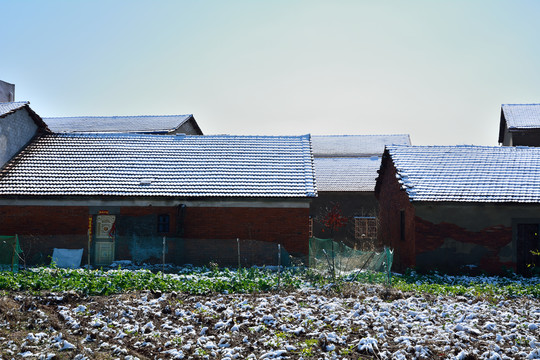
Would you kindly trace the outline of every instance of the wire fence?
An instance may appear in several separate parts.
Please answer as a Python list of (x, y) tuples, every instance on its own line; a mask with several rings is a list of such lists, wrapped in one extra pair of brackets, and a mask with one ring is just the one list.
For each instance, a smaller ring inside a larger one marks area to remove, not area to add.
[[(204, 266), (211, 265), (222, 267), (280, 266), (286, 267), (291, 265), (291, 258), (286, 248), (277, 242), (264, 241), (247, 239), (195, 239), (175, 237), (153, 236), (126, 236), (118, 235), (109, 239), (93, 239), (89, 241), (88, 236), (81, 235), (43, 236), (23, 236), (19, 237), (20, 247), (23, 251), (15, 260), (19, 260), (22, 266), (50, 265), (53, 260), (56, 266), (62, 266), (69, 262), (71, 267), (85, 266), (89, 263), (96, 268), (108, 266), (113, 263), (128, 262), (137, 265), (158, 265), (163, 264)], [(6, 257), (7, 252), (3, 250), (4, 262), (0, 264), (11, 265), (12, 257)], [(77, 262), (73, 262), (67, 253), (78, 253)]]
[(0, 270), (10, 270), (15, 272), (19, 270), (19, 255), (22, 251), (19, 245), (18, 235), (12, 236), (0, 236)]
[(309, 241), (309, 267), (320, 272), (328, 272), (333, 276), (350, 274), (355, 272), (368, 271), (380, 272), (385, 273), (390, 281), (391, 272), (391, 268), (393, 260), (393, 251), (386, 247), (380, 251), (362, 251), (353, 249), (340, 242), (333, 241), (332, 239), (321, 239), (312, 237)]

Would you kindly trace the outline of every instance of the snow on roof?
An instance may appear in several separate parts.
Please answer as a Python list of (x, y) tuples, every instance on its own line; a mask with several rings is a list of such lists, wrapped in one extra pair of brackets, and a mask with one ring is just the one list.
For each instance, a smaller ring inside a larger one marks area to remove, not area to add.
[(374, 191), (377, 175), (377, 170), (379, 169), (381, 158), (374, 155), (374, 157), (322, 158), (314, 158), (318, 191)]
[(168, 132), (176, 129), (193, 117), (190, 113), (186, 115), (172, 115), (158, 116), (154, 115), (142, 116), (113, 116), (101, 117), (97, 116), (75, 117), (53, 117), (43, 118), (51, 131), (59, 133), (130, 133)]
[(507, 126), (508, 130), (517, 129), (540, 129), (540, 104), (502, 104), (502, 110)]
[(535, 203), (540, 203), (540, 148), (526, 147), (447, 146), (390, 146), (386, 148), (397, 170), (397, 175), (398, 180), (407, 193), (411, 201), (496, 202)]
[(410, 145), (409, 135), (324, 135), (311, 137), (313, 154), (315, 159), (317, 185), (318, 191), (374, 191), (378, 170), (380, 166), (380, 158), (386, 145), (397, 144)]
[(313, 153), (315, 157), (346, 157), (350, 156), (355, 157), (361, 156), (382, 155), (386, 145), (411, 145), (409, 135), (405, 134), (399, 134), (397, 135), (322, 135), (320, 136), (312, 135), (312, 143)]
[(160, 136), (129, 134), (47, 134), (36, 140), (6, 166), (0, 175), (0, 195), (63, 196), (75, 195), (94, 196), (238, 197), (315, 197), (316, 193), (309, 135), (299, 136)]
[(4, 116), (8, 114), (26, 106), (30, 103), (26, 101), (21, 101), (19, 102), (0, 102), (0, 117)]

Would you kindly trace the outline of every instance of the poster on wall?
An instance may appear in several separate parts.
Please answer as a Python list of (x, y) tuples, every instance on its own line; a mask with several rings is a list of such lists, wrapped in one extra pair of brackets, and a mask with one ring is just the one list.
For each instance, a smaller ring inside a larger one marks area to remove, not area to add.
[(111, 232), (114, 227), (115, 219), (115, 215), (98, 215), (96, 219), (96, 239), (111, 239)]

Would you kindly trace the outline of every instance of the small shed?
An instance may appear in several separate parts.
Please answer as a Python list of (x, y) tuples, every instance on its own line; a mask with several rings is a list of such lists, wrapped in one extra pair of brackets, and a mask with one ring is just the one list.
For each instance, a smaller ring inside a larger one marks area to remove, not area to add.
[(500, 125), (499, 138), (498, 142), (504, 146), (540, 146), (540, 104), (503, 104), (501, 108)]
[(376, 187), (380, 208), (379, 216), (380, 226), (379, 239), (386, 245), (395, 249), (394, 266), (398, 270), (409, 268), (455, 272), (475, 270), (498, 274), (510, 269), (526, 275), (530, 269), (529, 265), (539, 265), (538, 257), (533, 256), (530, 251), (539, 249), (540, 207), (540, 148), (467, 146), (388, 146), (384, 153)]
[[(410, 145), (409, 135), (313, 135), (312, 144), (316, 175), (318, 197), (312, 201), (310, 212), (311, 235), (320, 238), (332, 238), (354, 248), (363, 249), (369, 249), (376, 246), (378, 204), (374, 194), (375, 184), (377, 175), (385, 145), (399, 144)], [(329, 230), (323, 224), (325, 216), (337, 205), (342, 216), (347, 218), (347, 223), (334, 234), (330, 234)]]

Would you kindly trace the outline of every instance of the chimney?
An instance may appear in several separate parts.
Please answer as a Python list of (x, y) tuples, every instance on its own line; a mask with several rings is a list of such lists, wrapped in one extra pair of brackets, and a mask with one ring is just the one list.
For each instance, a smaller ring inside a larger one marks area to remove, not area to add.
[(15, 100), (15, 85), (0, 80), (0, 102), (14, 102)]

